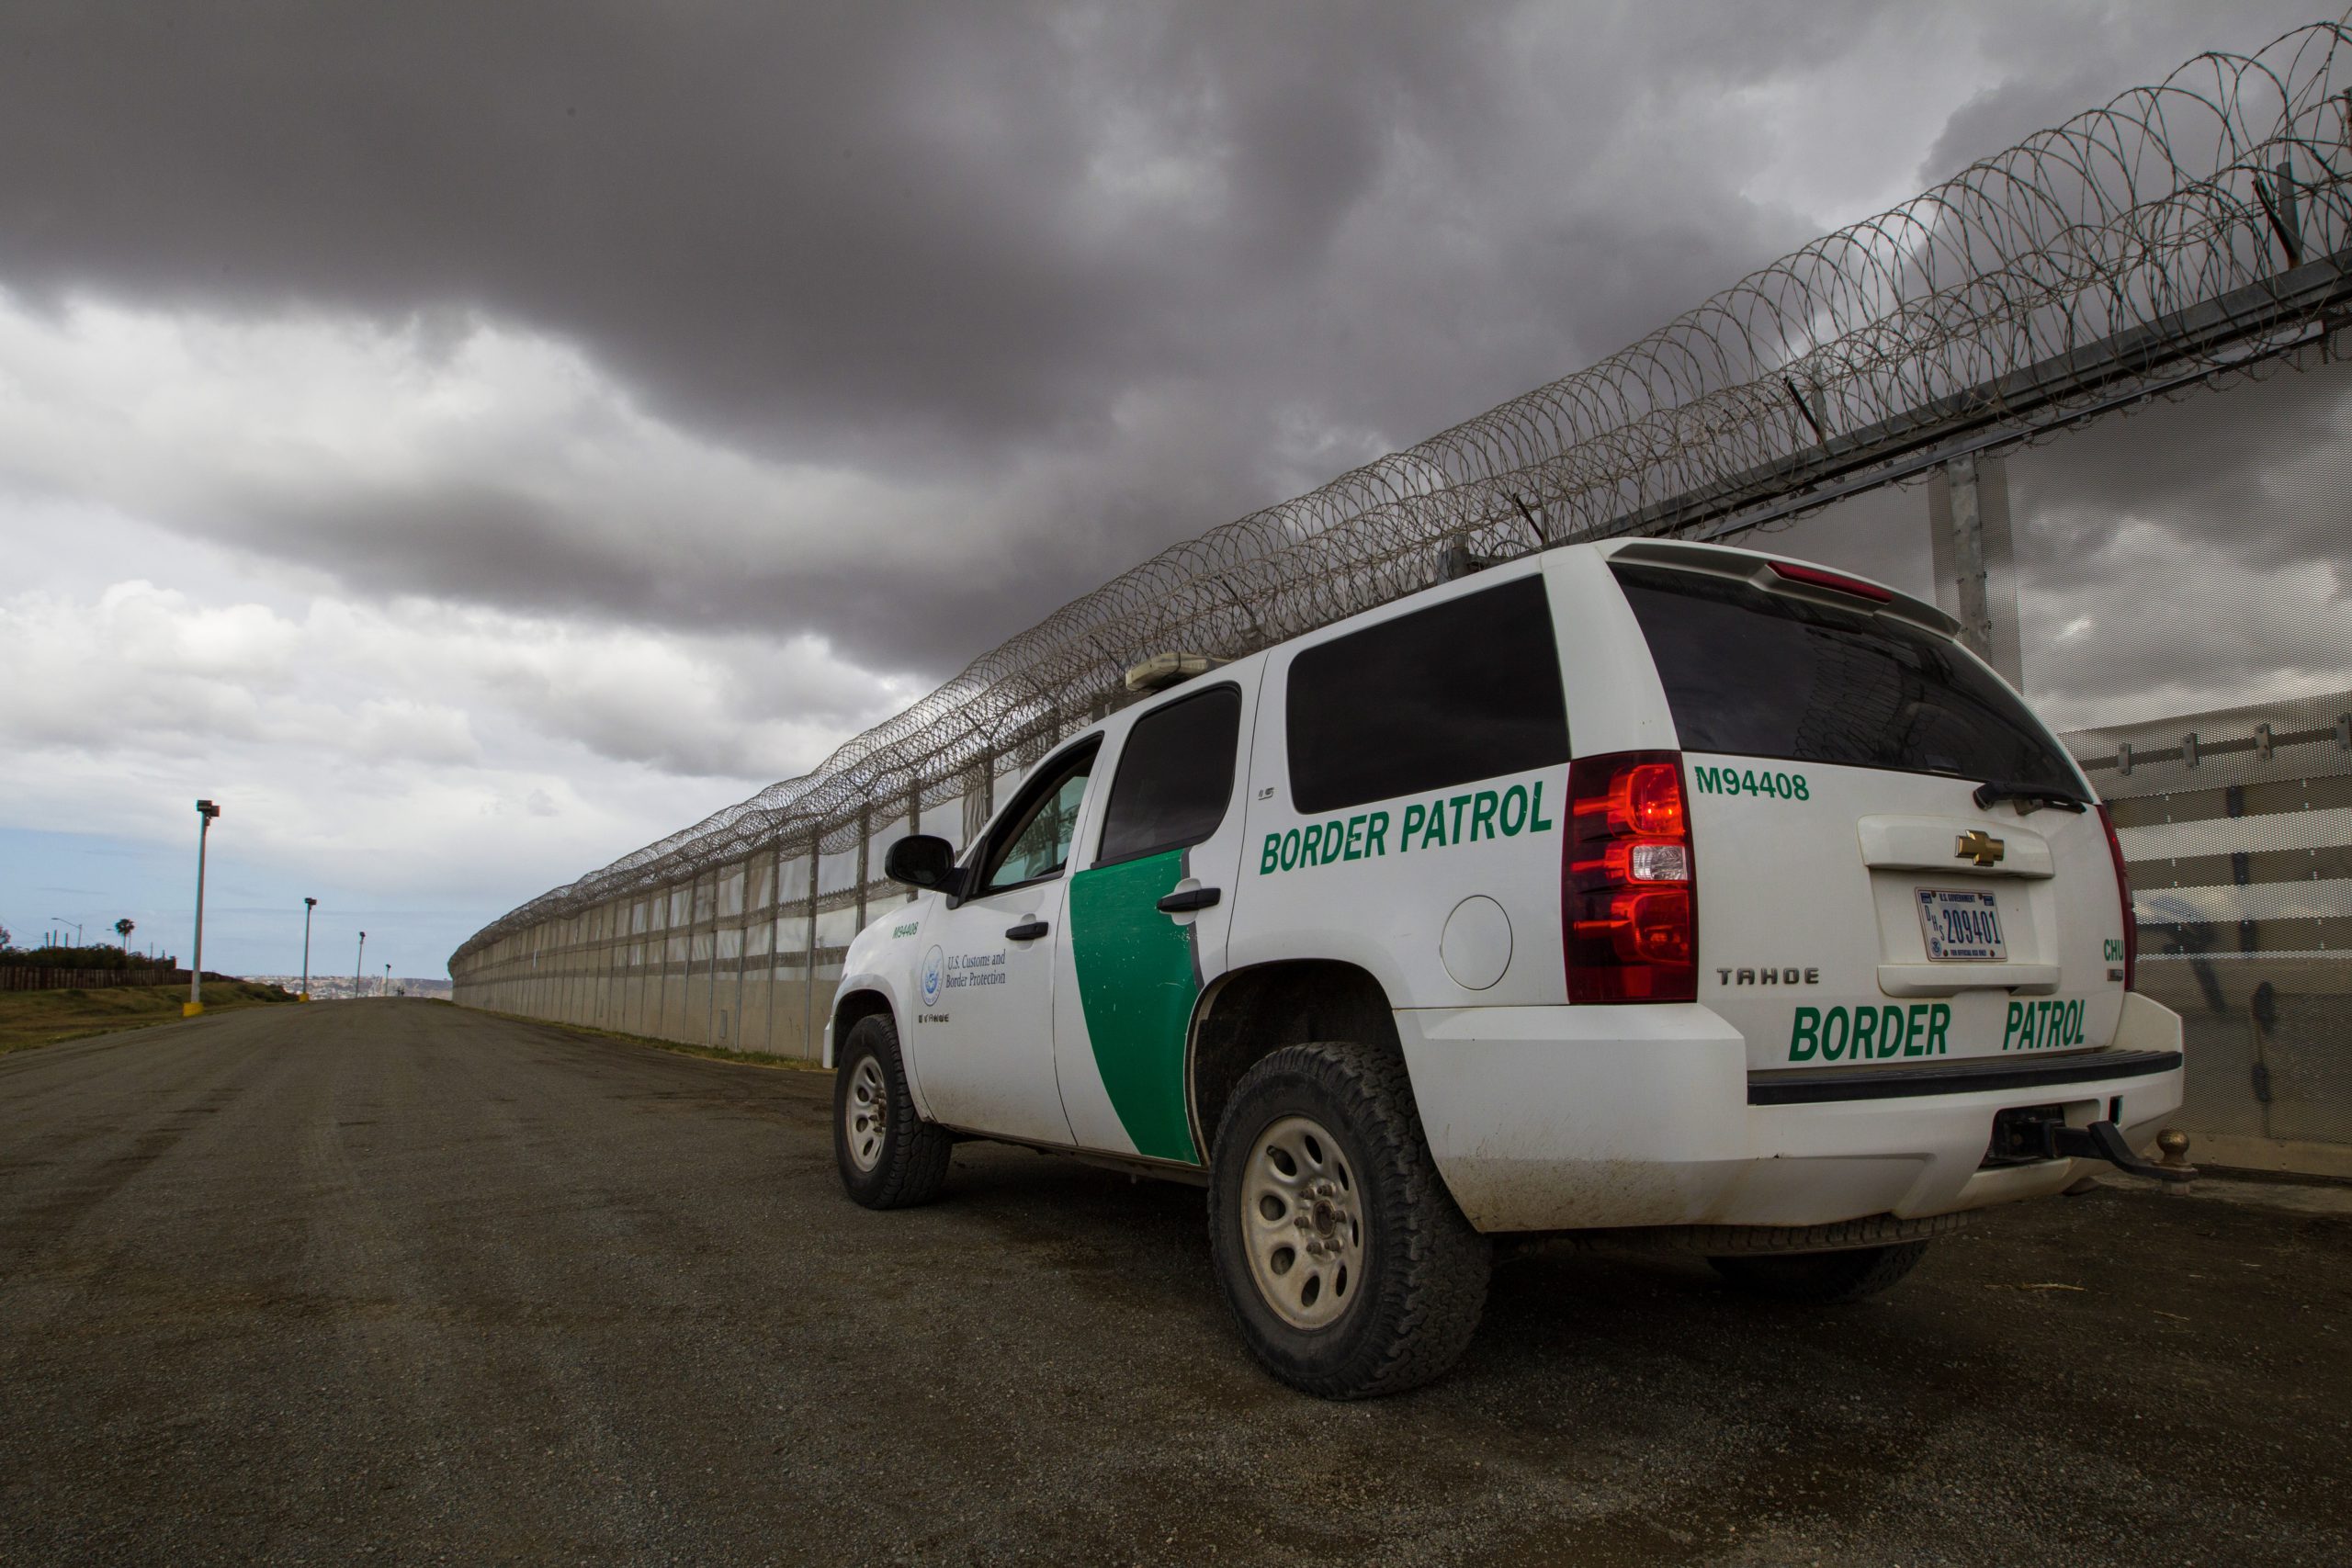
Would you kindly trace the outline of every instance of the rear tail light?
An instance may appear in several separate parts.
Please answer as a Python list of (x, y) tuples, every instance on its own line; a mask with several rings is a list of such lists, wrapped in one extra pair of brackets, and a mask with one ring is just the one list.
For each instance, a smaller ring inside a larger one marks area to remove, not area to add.
[(1689, 1001), (1696, 998), (1695, 866), (1679, 753), (1643, 750), (1580, 759), (1571, 764), (1568, 787), (1570, 816), (1563, 872), (1564, 941), (1569, 996), (1571, 1002)]
[(2137, 926), (2126, 861), (2109, 809), (2105, 803), (2099, 803), (2098, 809), (2110, 852), (2121, 907), (2122, 929), (2123, 974), (2126, 989), (2136, 989)]

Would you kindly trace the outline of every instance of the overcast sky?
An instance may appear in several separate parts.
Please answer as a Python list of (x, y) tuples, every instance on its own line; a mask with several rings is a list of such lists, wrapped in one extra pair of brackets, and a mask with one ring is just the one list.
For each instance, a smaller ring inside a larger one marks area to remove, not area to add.
[[(248, 973), (298, 964), (300, 896), (322, 895), (322, 941), (426, 976), (476, 927), (531, 896), (808, 766), (1006, 637), (1162, 546), (1297, 491), (1608, 354), (1781, 254), (2210, 48), (2252, 49), (2322, 12), (2300, 4), (1620, 6), (470, 4), (125, 6), (17, 0), (0, 11), (0, 920), (25, 940), (62, 915), (103, 927), (122, 914), (185, 958), (193, 797), (220, 798), (209, 964)], [(2097, 588), (2125, 558), (2195, 572), (2222, 606), (2274, 604), (2282, 583), (2342, 610), (2347, 400), (2335, 380), (2244, 404), (2227, 457), (2150, 485), (2145, 429), (2022, 460), (2019, 502), (2041, 509), (2027, 666), (2066, 723), (2117, 695), (2193, 705), (2253, 677), (2352, 684), (2341, 645), (2300, 631), (2250, 646), (2234, 607), (2139, 685)], [(2267, 484), (2294, 491), (2301, 539), (2215, 576), (2180, 521)], [(1811, 536), (1898, 575), (1925, 546), (1916, 491)]]

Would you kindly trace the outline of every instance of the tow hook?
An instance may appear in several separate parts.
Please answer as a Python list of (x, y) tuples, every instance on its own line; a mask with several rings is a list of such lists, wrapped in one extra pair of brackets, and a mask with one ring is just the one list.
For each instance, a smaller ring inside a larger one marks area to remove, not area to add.
[(2101, 1159), (2130, 1174), (2165, 1182), (2185, 1183), (2193, 1180), (2198, 1173), (2194, 1166), (2160, 1164), (2145, 1160), (2134, 1154), (2112, 1120), (2100, 1120), (2080, 1128), (2056, 1123), (2043, 1123), (2052, 1157)]

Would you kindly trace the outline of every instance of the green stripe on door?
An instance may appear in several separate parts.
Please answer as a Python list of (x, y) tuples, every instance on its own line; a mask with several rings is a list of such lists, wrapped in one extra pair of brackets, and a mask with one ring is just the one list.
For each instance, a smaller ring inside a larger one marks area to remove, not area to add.
[(1185, 874), (1182, 850), (1077, 874), (1070, 883), (1070, 929), (1082, 1009), (1095, 1061), (1114, 1108), (1139, 1154), (1198, 1164), (1186, 1113), (1184, 1059), (1190, 1018), (1200, 990), (1190, 926), (1181, 926), (1155, 906)]

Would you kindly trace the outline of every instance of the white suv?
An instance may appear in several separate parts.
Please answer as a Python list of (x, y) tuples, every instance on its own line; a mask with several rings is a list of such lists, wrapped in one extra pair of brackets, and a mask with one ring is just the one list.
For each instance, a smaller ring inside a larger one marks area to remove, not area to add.
[(2135, 936), (2115, 836), (2081, 771), (1939, 611), (1872, 582), (1748, 551), (1655, 540), (1578, 546), (1483, 570), (1193, 677), (1089, 728), (1043, 758), (966, 852), (922, 836), (892, 846), (888, 874), (922, 892), (854, 942), (827, 1029), (841, 1177), (858, 1202), (888, 1209), (934, 1196), (957, 1135), (1008, 1140), (1206, 1185), (1215, 1267), (1245, 1338), (1278, 1377), (1330, 1397), (1394, 1392), (1441, 1373), (1476, 1329), (1494, 1233), (1594, 1232), (1699, 1250), (1736, 1284), (1818, 1303), (1851, 1299), (1892, 1284), (1965, 1210), (2059, 1192), (2086, 1156), (2148, 1169), (2130, 1153), (2182, 1100), (2179, 1019), (2131, 989)]

